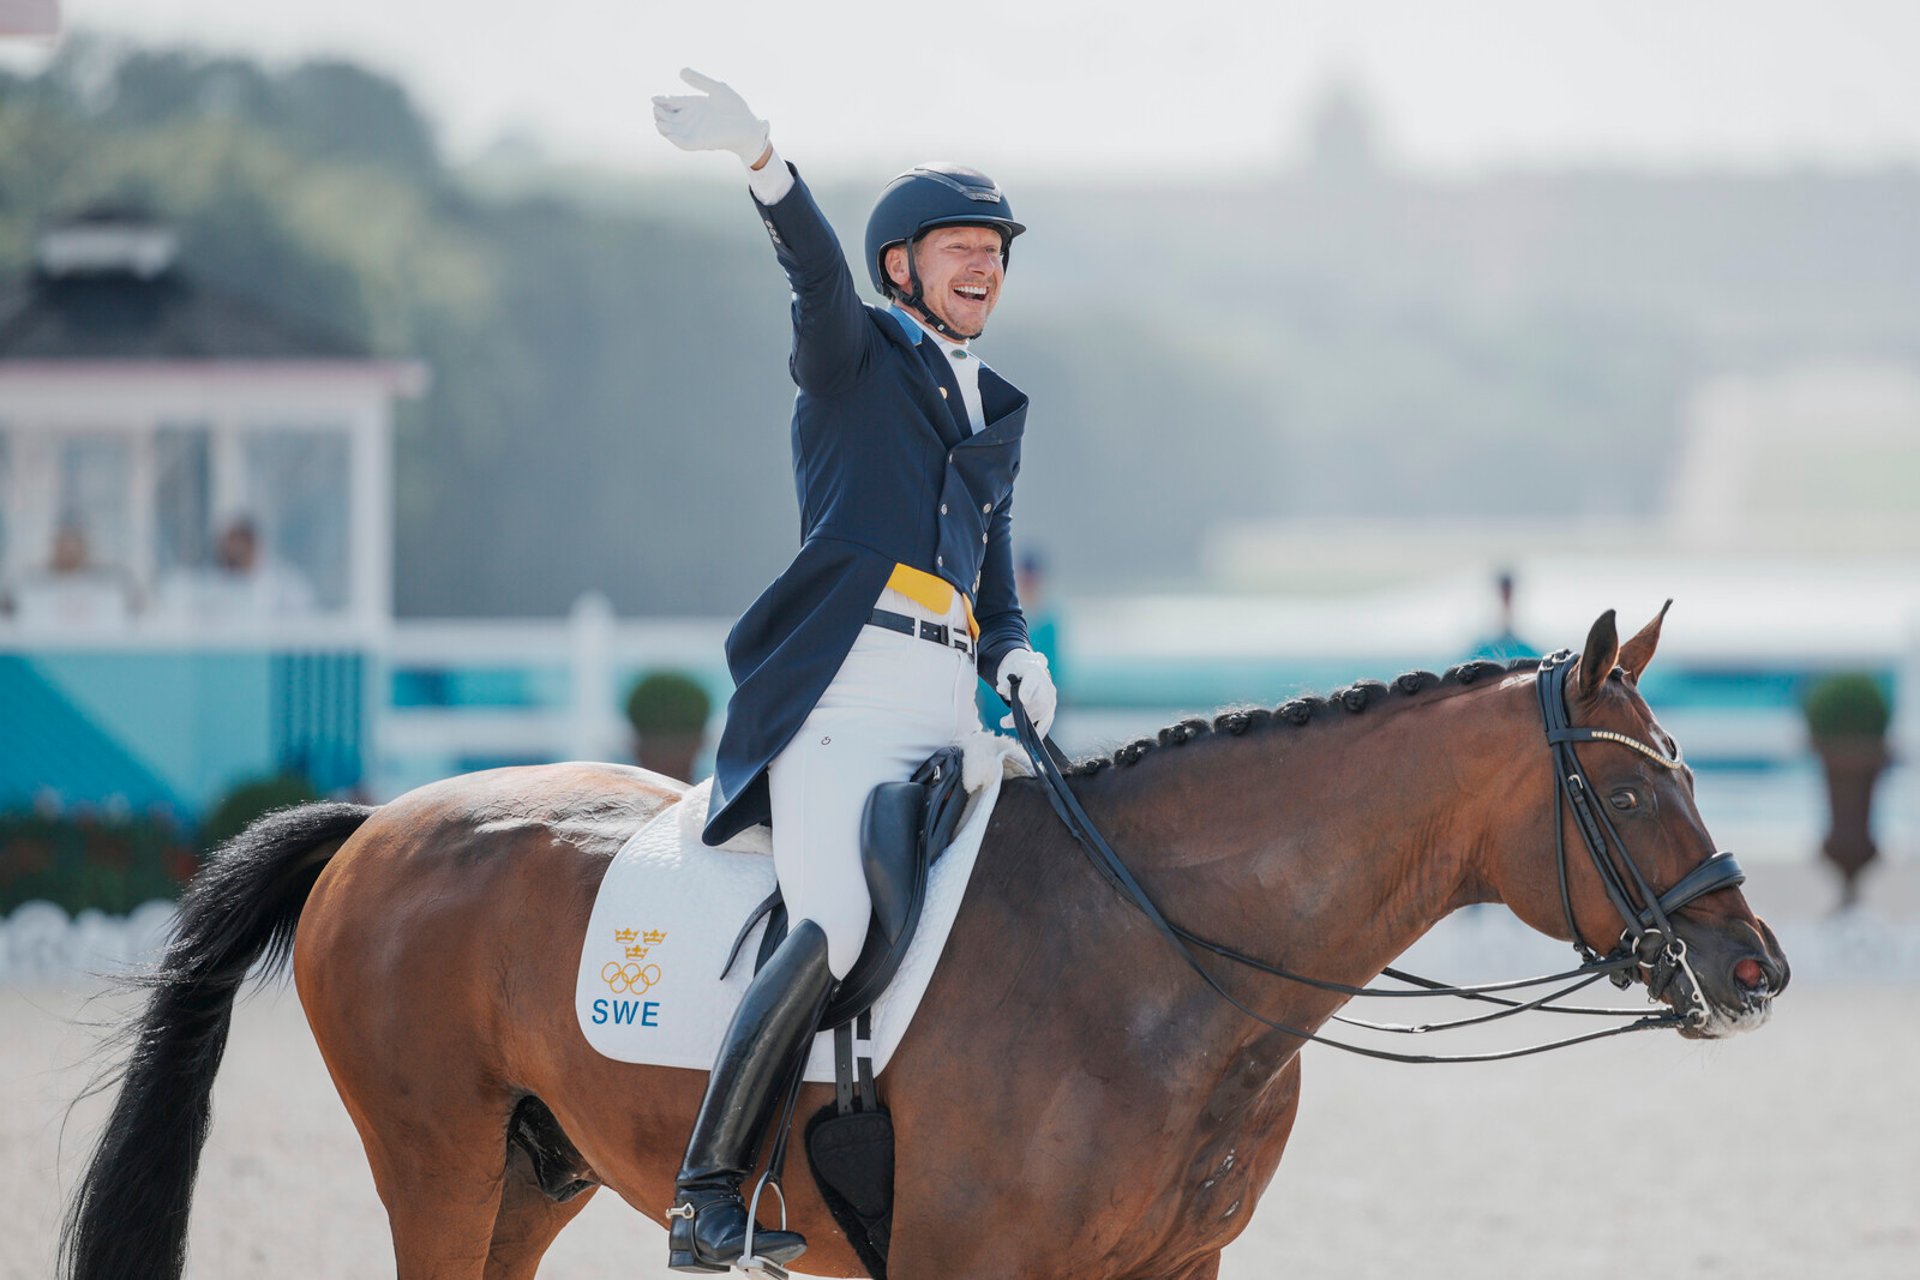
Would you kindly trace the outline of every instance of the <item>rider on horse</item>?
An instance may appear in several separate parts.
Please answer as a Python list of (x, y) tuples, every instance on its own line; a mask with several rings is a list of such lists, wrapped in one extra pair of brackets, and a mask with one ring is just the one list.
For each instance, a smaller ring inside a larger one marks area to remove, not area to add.
[[(779, 1091), (808, 1047), (834, 982), (859, 958), (871, 912), (857, 841), (862, 808), (873, 785), (906, 777), (926, 757), (979, 726), (973, 696), (976, 672), (1006, 696), (1016, 676), (1021, 702), (1044, 735), (1056, 702), (1045, 658), (1031, 650), (1014, 576), (1009, 514), (1028, 399), (970, 351), (999, 297), (1012, 239), (1023, 231), (994, 182), (974, 169), (934, 162), (902, 173), (884, 189), (868, 220), (863, 262), (887, 308), (862, 304), (836, 237), (795, 169), (776, 158), (766, 125), (729, 86), (686, 70), (682, 77), (702, 94), (655, 98), (657, 128), (683, 150), (731, 150), (748, 166), (748, 187), (793, 291), (791, 374), (798, 388), (790, 433), (804, 542), (794, 561), (735, 624), (725, 649), (736, 688), (720, 743), (705, 842), (717, 845), (753, 823), (772, 822), (775, 867), (793, 928), (751, 983), (723, 1041), (679, 1171), (670, 1223), (670, 1267), (722, 1272), (742, 1255), (749, 1221), (738, 1188), (754, 1164)], [(798, 1233), (754, 1230), (754, 1254), (780, 1264), (805, 1250)]]

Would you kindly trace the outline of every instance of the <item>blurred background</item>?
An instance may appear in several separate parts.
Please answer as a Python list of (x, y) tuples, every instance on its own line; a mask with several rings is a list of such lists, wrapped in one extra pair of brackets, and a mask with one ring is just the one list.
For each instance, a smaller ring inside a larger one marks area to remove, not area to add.
[[(1677, 599), (1646, 693), (1693, 759), (1715, 833), (1749, 858), (1808, 861), (1826, 837), (1826, 787), (1802, 708), (1817, 679), (1864, 674), (1894, 713), (1871, 828), (1888, 859), (1916, 842), (1920, 592), (1920, 88), (1878, 71), (1920, 20), (1900, 4), (1849, 4), (1850, 23), (1788, 5), (1633, 6), (1546, 15), (1533, 5), (1184, 7), (1176, 29), (1164, 15), (985, 3), (966, 32), (855, 3), (824, 33), (787, 39), (774, 5), (620, 11), (566, 2), (476, 28), (460, 5), (128, 3), (69, 4), (65, 38), (7, 42), (0, 106), (0, 811), (172, 823), (185, 844), (242, 783), (380, 799), (451, 772), (526, 761), (631, 755), (630, 689), (656, 669), (697, 681), (715, 730), (729, 691), (720, 639), (797, 542), (786, 438), (786, 293), (729, 156), (681, 154), (652, 133), (648, 100), (693, 62), (739, 86), (854, 239), (880, 183), (915, 160), (950, 154), (994, 172), (1029, 225), (983, 353), (1035, 403), (1015, 535), (1066, 701), (1057, 736), (1075, 751), (1127, 742), (1176, 716), (1464, 659), (1569, 646), (1610, 606), (1628, 631)], [(711, 731), (680, 770), (705, 769)]]
[(1676, 599), (1645, 694), (1695, 766), (1703, 815), (1786, 911), (1817, 922), (1846, 900), (1873, 914), (1872, 966), (1920, 976), (1913, 869), (1920, 832), (1920, 230), (1920, 10), (1896, 0), (1544, 6), (1532, 2), (1085, 6), (996, 0), (936, 11), (857, 0), (796, 22), (790, 4), (550, 4), (483, 14), (455, 1), (66, 0), (62, 35), (0, 41), (0, 917), (0, 964), (30, 975), (111, 947), (108, 921), (173, 893), (207, 847), (267, 807), (320, 794), (378, 800), (460, 770), (571, 758), (640, 759), (702, 777), (729, 693), (721, 638), (794, 551), (785, 289), (731, 156), (683, 155), (653, 134), (648, 103), (688, 63), (739, 88), (852, 243), (882, 182), (918, 160), (953, 157), (993, 173), (1028, 226), (979, 352), (1033, 398), (1015, 529), (1029, 611), (1064, 695), (1056, 736), (1071, 752), (1112, 749), (1178, 716), (1459, 662), (1574, 646), (1607, 607), (1628, 633)]

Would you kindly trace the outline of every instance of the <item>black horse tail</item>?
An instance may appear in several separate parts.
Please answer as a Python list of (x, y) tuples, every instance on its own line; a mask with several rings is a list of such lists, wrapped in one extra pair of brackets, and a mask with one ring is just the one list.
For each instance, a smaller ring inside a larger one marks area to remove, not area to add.
[(300, 915), (319, 874), (340, 846), (375, 810), (364, 806), (330, 802), (283, 809), (265, 816), (217, 850), (184, 892), (175, 928), (158, 968), (130, 980), (152, 991), (143, 1015), (121, 1031), (129, 1046), (125, 1060), (94, 1083), (86, 1096), (120, 1084), (120, 1093), (67, 1213), (60, 1240), (61, 1275), (78, 1280), (178, 1277), (184, 1272), (191, 1191), (210, 1124), (210, 1090), (226, 1046), (236, 991), (257, 962), (267, 974), (285, 966)]

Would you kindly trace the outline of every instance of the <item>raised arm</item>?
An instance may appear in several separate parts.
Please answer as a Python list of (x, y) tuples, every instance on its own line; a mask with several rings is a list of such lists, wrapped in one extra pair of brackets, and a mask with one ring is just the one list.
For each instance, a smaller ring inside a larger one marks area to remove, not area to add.
[(681, 77), (700, 94), (654, 97), (656, 127), (670, 141), (685, 150), (724, 150), (736, 154), (747, 167), (749, 189), (793, 292), (794, 343), (789, 366), (796, 385), (814, 394), (832, 394), (848, 387), (863, 374), (871, 361), (876, 338), (836, 236), (794, 168), (781, 160), (770, 144), (768, 122), (755, 116), (739, 94), (723, 83), (686, 68)]

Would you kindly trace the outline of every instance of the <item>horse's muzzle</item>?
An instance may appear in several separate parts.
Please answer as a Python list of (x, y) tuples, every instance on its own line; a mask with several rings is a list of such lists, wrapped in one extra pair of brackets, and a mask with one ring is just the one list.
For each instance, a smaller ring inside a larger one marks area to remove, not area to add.
[[(1719, 1039), (1759, 1028), (1771, 1014), (1773, 1001), (1786, 989), (1792, 973), (1774, 933), (1756, 917), (1717, 929), (1690, 931), (1691, 973), (1708, 1010), (1706, 1018), (1680, 1029), (1683, 1036), (1696, 1039)], [(1675, 990), (1669, 1001), (1684, 1010), (1686, 992)], [(1683, 988), (1684, 981), (1673, 984)]]

